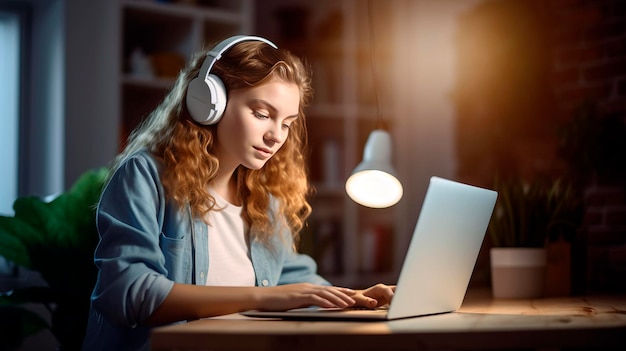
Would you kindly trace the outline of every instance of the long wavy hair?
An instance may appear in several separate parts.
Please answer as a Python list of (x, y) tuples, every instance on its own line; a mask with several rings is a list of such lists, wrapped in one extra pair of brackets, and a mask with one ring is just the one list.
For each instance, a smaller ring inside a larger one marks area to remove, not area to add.
[[(279, 150), (258, 171), (239, 166), (236, 172), (238, 190), (243, 202), (243, 217), (256, 237), (266, 243), (280, 228), (275, 225), (285, 224), (292, 233), (294, 244), (298, 242), (300, 231), (311, 212), (311, 208), (306, 198), (311, 190), (307, 177), (306, 159), (307, 137), (304, 109), (309, 103), (312, 96), (311, 80), (309, 71), (300, 59), (286, 50), (273, 48), (259, 41), (244, 41), (230, 48), (214, 65), (211, 72), (221, 78), (228, 92), (235, 90), (252, 88), (272, 79), (277, 79), (297, 85), (300, 93), (299, 116), (291, 125), (287, 139)], [(202, 218), (210, 211), (216, 209), (215, 200), (207, 190), (219, 167), (219, 161), (214, 152), (217, 135), (217, 125), (203, 126), (193, 121), (186, 108), (185, 96), (189, 82), (197, 76), (208, 50), (195, 55), (188, 66), (182, 70), (173, 87), (162, 102), (130, 135), (126, 147), (113, 162), (111, 172), (115, 171), (126, 158), (141, 149), (146, 148), (162, 161), (164, 166), (162, 180), (168, 200), (175, 202), (181, 209), (188, 203), (194, 216)], [(270, 210), (272, 196), (276, 201), (276, 213)]]

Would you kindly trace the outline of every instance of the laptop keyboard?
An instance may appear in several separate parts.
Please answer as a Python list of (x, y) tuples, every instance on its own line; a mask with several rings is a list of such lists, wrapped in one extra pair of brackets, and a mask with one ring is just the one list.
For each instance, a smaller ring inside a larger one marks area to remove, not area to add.
[(370, 311), (381, 310), (385, 310), (385, 311), (389, 309), (389, 304), (381, 306), (373, 309), (365, 307), (359, 306), (355, 306), (346, 308), (343, 310), (354, 311)]

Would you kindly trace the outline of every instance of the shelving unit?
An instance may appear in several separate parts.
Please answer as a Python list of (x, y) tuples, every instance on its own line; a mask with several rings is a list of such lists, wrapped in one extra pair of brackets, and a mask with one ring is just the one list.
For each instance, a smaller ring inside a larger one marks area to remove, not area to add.
[[(311, 150), (310, 159), (310, 179), (317, 191), (310, 201), (314, 210), (302, 235), (303, 250), (313, 256), (318, 263), (320, 272), (334, 284), (356, 287), (367, 286), (377, 282), (394, 283), (397, 278), (395, 241), (397, 234), (394, 225), (397, 208), (381, 209), (368, 209), (358, 205), (348, 198), (344, 189), (345, 181), (352, 170), (361, 160), (364, 145), (369, 134), (382, 120), (378, 118), (374, 85), (376, 80), (381, 98), (388, 98), (392, 65), (389, 41), (375, 40), (376, 48), (372, 51), (366, 1), (350, 0), (338, 1), (270, 0), (257, 7), (257, 31), (301, 57), (311, 66), (313, 73), (314, 101), (307, 111), (307, 125)], [(391, 9), (376, 9), (376, 22), (386, 30), (391, 29)], [(387, 129), (393, 128), (394, 122), (387, 118), (381, 118)], [(378, 34), (389, 36), (388, 32)]]
[[(378, 30), (375, 37), (376, 48), (371, 47), (366, 1), (352, 0), (319, 0), (314, 2), (303, 0), (199, 0), (193, 1), (119, 0), (121, 30), (119, 54), (120, 116), (119, 146), (123, 146), (130, 131), (155, 108), (172, 85), (175, 73), (194, 52), (227, 36), (237, 34), (255, 34), (264, 36), (306, 60), (313, 70), (314, 104), (307, 109), (307, 124), (311, 149), (309, 169), (311, 181), (317, 191), (311, 200), (314, 211), (303, 234), (303, 249), (317, 260), (321, 273), (333, 283), (357, 288), (380, 282), (395, 283), (406, 239), (405, 228), (398, 228), (398, 205), (388, 209), (368, 209), (358, 205), (348, 198), (344, 189), (345, 180), (355, 166), (361, 161), (364, 144), (369, 134), (379, 123), (374, 86), (374, 73), (381, 101), (391, 101), (389, 91), (394, 79), (390, 34), (392, 11), (390, 6), (378, 6), (375, 16)], [(141, 52), (140, 58), (166, 62), (155, 67), (153, 74), (143, 72), (131, 63), (133, 53)], [(394, 135), (400, 127), (396, 121), (384, 117), (385, 126)], [(387, 117), (382, 103), (383, 116)]]
[[(121, 34), (120, 80), (121, 108), (120, 134), (120, 146), (123, 145), (128, 135), (141, 119), (154, 109), (174, 83), (175, 76), (192, 54), (230, 35), (252, 32), (253, 21), (254, 0), (174, 0), (168, 1), (146, 0), (119, 0), (122, 29)], [(133, 58), (149, 65), (147, 70), (133, 63)]]

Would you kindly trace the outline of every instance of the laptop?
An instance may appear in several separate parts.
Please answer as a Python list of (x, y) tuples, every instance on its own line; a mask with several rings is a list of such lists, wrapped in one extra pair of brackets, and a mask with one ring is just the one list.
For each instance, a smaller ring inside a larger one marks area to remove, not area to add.
[(462, 304), (497, 198), (497, 192), (437, 177), (431, 177), (425, 197), (397, 283), (394, 296), (387, 308), (373, 309), (347, 308), (349, 309), (311, 307), (294, 309), (285, 311), (260, 311), (256, 310), (241, 312), (243, 316), (305, 320), (319, 319), (368, 320), (388, 320), (445, 313), (456, 311)]

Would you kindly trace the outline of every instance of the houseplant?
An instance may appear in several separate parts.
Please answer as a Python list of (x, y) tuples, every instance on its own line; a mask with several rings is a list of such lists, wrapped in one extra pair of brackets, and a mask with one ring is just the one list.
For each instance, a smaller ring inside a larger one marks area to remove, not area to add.
[(499, 196), (488, 230), (492, 245), (490, 252), (493, 296), (509, 298), (541, 296), (543, 291), (547, 258), (546, 253), (546, 244), (552, 242), (569, 242), (577, 232), (582, 216), (582, 202), (572, 186), (567, 184), (562, 180), (537, 179), (533, 182), (527, 183), (519, 179), (497, 180), (495, 186)]
[[(42, 287), (24, 287), (0, 294), (0, 325), (13, 328), (2, 341), (10, 345), (19, 345), (24, 338), (48, 327), (60, 344), (62, 350), (79, 350), (84, 336), (91, 292), (96, 278), (96, 268), (93, 262), (93, 253), (98, 241), (98, 236), (95, 224), (95, 208), (106, 177), (106, 169), (99, 169), (85, 172), (68, 191), (61, 194), (49, 203), (35, 197), (20, 197), (14, 203), (14, 217), (0, 216), (0, 255), (20, 266), (39, 272), (47, 284)], [(46, 318), (31, 311), (23, 306), (34, 303), (43, 305), (50, 312), (51, 320), (49, 325)]]

